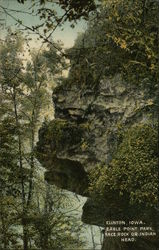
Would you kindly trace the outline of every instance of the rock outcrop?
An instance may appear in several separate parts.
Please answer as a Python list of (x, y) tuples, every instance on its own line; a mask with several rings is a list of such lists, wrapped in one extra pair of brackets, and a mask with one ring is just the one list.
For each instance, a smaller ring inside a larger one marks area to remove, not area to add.
[[(88, 172), (96, 166), (96, 164), (108, 163), (112, 158), (113, 151), (117, 144), (117, 140), (116, 133), (118, 128), (121, 124), (125, 126), (147, 119), (147, 113), (149, 110), (149, 105), (150, 101), (146, 99), (144, 93), (136, 88), (131, 88), (122, 81), (119, 75), (114, 76), (116, 77), (104, 79), (94, 86), (88, 85), (80, 85), (80, 83), (70, 83), (67, 81), (62, 85), (56, 87), (53, 93), (53, 100), (55, 111), (55, 119), (49, 123), (45, 123), (39, 132), (39, 141), (37, 145), (38, 157), (43, 166), (47, 169), (45, 176), (46, 180), (51, 184), (55, 184), (60, 187), (84, 196), (89, 196), (88, 191)], [(94, 220), (93, 215), (90, 217), (93, 221), (87, 219), (87, 210), (84, 208), (83, 220), (94, 224), (100, 224)]]

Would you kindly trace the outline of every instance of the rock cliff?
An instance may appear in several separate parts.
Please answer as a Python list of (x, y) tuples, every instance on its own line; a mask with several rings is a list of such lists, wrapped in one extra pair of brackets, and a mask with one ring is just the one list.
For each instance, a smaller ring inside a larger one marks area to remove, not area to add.
[[(149, 105), (150, 101), (146, 99), (143, 91), (131, 87), (121, 80), (120, 75), (113, 76), (102, 80), (94, 86), (88, 85), (81, 85), (77, 82), (73, 83), (66, 81), (61, 85), (55, 88), (53, 95), (53, 100), (55, 111), (55, 119), (48, 123), (44, 123), (39, 132), (39, 141), (37, 145), (38, 157), (43, 166), (47, 169), (45, 176), (46, 180), (50, 183), (81, 195), (89, 197), (88, 188), (88, 172), (97, 164), (104, 163), (108, 163), (112, 158), (113, 151), (117, 144), (116, 131), (121, 124), (125, 126), (147, 119), (147, 113), (149, 110)], [(90, 209), (84, 209), (93, 203), (89, 201), (84, 207), (83, 221), (92, 224), (103, 225), (104, 214), (99, 213), (99, 208), (92, 210), (89, 214)], [(95, 213), (101, 214), (100, 218), (95, 219)]]

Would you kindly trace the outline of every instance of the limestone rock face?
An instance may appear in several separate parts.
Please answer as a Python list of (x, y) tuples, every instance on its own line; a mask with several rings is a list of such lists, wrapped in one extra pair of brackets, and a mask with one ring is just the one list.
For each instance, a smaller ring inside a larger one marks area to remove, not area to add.
[[(43, 166), (47, 169), (46, 178), (49, 183), (55, 184), (60, 187), (85, 196), (89, 196), (87, 188), (88, 186), (88, 172), (97, 164), (104, 163), (108, 163), (112, 158), (113, 151), (117, 144), (117, 140), (116, 133), (118, 128), (121, 124), (125, 126), (147, 119), (146, 114), (149, 108), (149, 101), (144, 98), (144, 93), (136, 88), (131, 88), (122, 81), (119, 75), (114, 76), (116, 77), (104, 79), (94, 86), (88, 85), (83, 85), (78, 82), (72, 83), (67, 82), (60, 86), (56, 87), (53, 93), (53, 100), (55, 111), (55, 119), (49, 123), (44, 124), (39, 133), (39, 140), (37, 147), (38, 157)], [(86, 218), (85, 214), (83, 218)]]

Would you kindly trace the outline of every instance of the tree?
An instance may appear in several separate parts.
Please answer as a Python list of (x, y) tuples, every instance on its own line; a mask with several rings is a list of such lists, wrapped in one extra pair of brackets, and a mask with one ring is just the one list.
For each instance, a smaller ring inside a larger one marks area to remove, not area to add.
[(142, 89), (146, 89), (148, 95), (154, 95), (157, 88), (157, 77), (158, 73), (157, 68), (158, 53), (157, 30), (158, 25), (157, 16), (157, 3), (149, 1), (130, 1), (116, 0), (112, 1), (106, 0), (108, 1), (103, 1), (103, 5), (95, 15), (90, 18), (87, 31), (83, 34), (75, 45), (75, 47), (70, 50), (70, 58), (75, 61), (76, 67), (83, 64), (85, 69), (96, 78), (96, 82), (98, 78), (97, 75), (114, 75), (117, 73), (121, 73), (127, 84), (131, 83), (131, 85)]
[(105, 190), (115, 190), (113, 191), (118, 192), (121, 196), (127, 193), (129, 198), (130, 204), (136, 203), (140, 204), (141, 203), (149, 207), (155, 207), (157, 203), (157, 129), (151, 125), (144, 124), (141, 124), (133, 126), (120, 134), (120, 143), (118, 147), (117, 152), (114, 152), (114, 157), (109, 166), (106, 166), (102, 168), (97, 168), (97, 172), (91, 173), (94, 175), (92, 185), (92, 190), (96, 190), (100, 194), (104, 195)]
[[(62, 27), (63, 24), (67, 21), (69, 21), (72, 28), (74, 27), (76, 22), (82, 18), (88, 20), (89, 14), (97, 9), (94, 0), (84, 0), (80, 1), (68, 0), (70, 1), (64, 0), (55, 1), (45, 0), (41, 0), (37, 1), (33, 0), (30, 7), (27, 11), (20, 11), (16, 9), (11, 9), (4, 7), (1, 3), (0, 8), (4, 14), (10, 17), (15, 21), (17, 26), (22, 28), (30, 33), (36, 34), (41, 39), (43, 43), (47, 43), (52, 44), (58, 51), (58, 47), (54, 41), (53, 42), (52, 36), (55, 31), (58, 27)], [(40, 24), (28, 26), (20, 19), (18, 19), (14, 13), (16, 14), (17, 12), (29, 15), (34, 15), (40, 18)], [(17, 4), (20, 3), (24, 4), (30, 1), (24, 0), (17, 0)]]
[[(49, 109), (50, 102), (51, 98), (50, 89), (54, 84), (54, 80), (61, 71), (65, 63), (64, 62), (53, 46), (49, 46), (48, 51), (30, 52), (30, 58), (25, 65), (23, 59), (21, 59), (23, 51), (23, 38), (21, 34), (10, 31), (6, 38), (5, 43), (1, 44), (0, 53), (1, 63), (0, 67), (1, 73), (1, 93), (0, 126), (0, 143), (1, 149), (0, 153), (1, 173), (1, 178), (2, 184), (1, 188), (2, 194), (0, 197), (1, 208), (0, 213), (0, 236), (2, 240), (2, 246), (5, 250), (13, 246), (15, 249), (22, 248), (18, 240), (23, 239), (23, 249), (27, 250), (33, 247), (39, 249), (61, 248), (68, 240), (68, 245), (81, 246), (81, 242), (78, 238), (80, 230), (79, 222), (76, 224), (71, 216), (66, 216), (64, 211), (59, 210), (64, 202), (63, 194), (53, 188), (45, 187), (43, 178), (38, 178), (39, 163), (36, 158), (35, 149), (38, 129), (44, 118), (42, 112)], [(49, 193), (53, 192), (53, 196)], [(39, 199), (37, 199), (37, 192)]]
[[(15, 155), (18, 167), (16, 171), (19, 171), (20, 175), (21, 190), (20, 191), (21, 195), (22, 207), (22, 217), (21, 217), (23, 228), (23, 235), (24, 249), (28, 249), (28, 242), (26, 218), (27, 216), (29, 207), (31, 203), (33, 190), (33, 177), (35, 169), (35, 154), (34, 156), (35, 138), (36, 134), (40, 116), (40, 111), (45, 104), (46, 106), (46, 102), (44, 102), (46, 91), (46, 70), (44, 71), (45, 64), (36, 57), (32, 58), (33, 64), (28, 64), (25, 74), (22, 60), (20, 58), (20, 54), (22, 51), (22, 36), (19, 34), (14, 34), (10, 32), (6, 39), (5, 43), (1, 47), (1, 60), (4, 64), (1, 64), (1, 71), (2, 75), (1, 82), (1, 87), (5, 100), (10, 106), (10, 113), (6, 112), (11, 122), (11, 126), (15, 126), (16, 134), (13, 135), (16, 136), (16, 146), (17, 154)], [(26, 149), (25, 145), (28, 140), (29, 143)], [(13, 165), (12, 170), (13, 172)], [(3, 121), (3, 115), (2, 120)]]
[[(68, 18), (69, 21), (76, 20), (80, 19), (82, 17), (86, 19), (88, 18), (89, 12), (95, 10), (96, 6), (94, 0), (84, 0), (80, 1), (68, 0), (60, 0), (56, 2), (55, 6), (58, 5), (65, 11), (65, 22)], [(53, 3), (53, 1), (45, 0), (39, 0), (38, 4), (42, 5), (42, 7), (43, 8), (39, 9), (39, 13), (43, 14), (42, 15), (42, 18), (45, 18), (45, 15), (47, 11), (49, 15), (47, 16), (50, 18), (46, 19), (49, 21), (51, 18), (55, 18), (56, 16), (56, 12), (55, 8), (50, 8), (46, 7), (46, 9), (44, 6), (51, 2)], [(16, 0), (20, 3), (24, 3), (23, 4), (28, 0)], [(59, 21), (61, 21), (60, 18)]]
[(1, 182), (0, 189), (0, 237), (1, 241), (0, 246), (3, 249), (8, 249), (9, 245), (13, 247), (17, 247), (17, 242), (18, 234), (13, 229), (13, 225), (18, 224), (17, 211), (15, 208), (17, 204), (15, 201), (19, 194), (20, 187), (18, 174), (14, 175), (17, 173), (17, 158), (16, 141), (15, 137), (16, 131), (15, 127), (9, 118), (6, 117), (0, 124), (0, 163), (1, 167), (0, 174), (0, 184)]
[(41, 186), (40, 192), (43, 192), (43, 204), (39, 210), (36, 214), (32, 219), (32, 223), (36, 232), (35, 241), (36, 247), (41, 250), (46, 249), (59, 249), (70, 248), (75, 249), (84, 247), (84, 243), (79, 237), (81, 233), (82, 229), (81, 223), (73, 216), (70, 213), (76, 210), (76, 208), (73, 208), (73, 203), (67, 194), (63, 191), (57, 189), (57, 188), (46, 183)]
[[(158, 215), (156, 211), (156, 207), (158, 203), (158, 174), (157, 176), (158, 161), (157, 142), (158, 138), (156, 126), (149, 124), (137, 124), (119, 133), (119, 144), (117, 150), (114, 151), (114, 156), (109, 165), (98, 166), (90, 172), (90, 186), (89, 188), (91, 197), (105, 209), (105, 220), (122, 220), (126, 221), (143, 220), (147, 225), (151, 225), (157, 233), (157, 221)], [(158, 240), (156, 235), (155, 239), (151, 238), (147, 241), (138, 237), (135, 243), (123, 244), (118, 239), (110, 241), (106, 238), (103, 247), (105, 250), (110, 243), (109, 249), (115, 249), (120, 246), (123, 249), (134, 249), (154, 249), (158, 244)]]

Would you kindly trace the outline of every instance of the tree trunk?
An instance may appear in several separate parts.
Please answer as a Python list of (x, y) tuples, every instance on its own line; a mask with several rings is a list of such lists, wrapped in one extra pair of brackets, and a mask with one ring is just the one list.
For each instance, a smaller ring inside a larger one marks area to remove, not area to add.
[(17, 104), (16, 91), (16, 87), (14, 84), (13, 91), (13, 98), (14, 110), (16, 125), (18, 133), (18, 149), (19, 159), (19, 163), (21, 178), (21, 185), (22, 191), (21, 189), (22, 195), (22, 196), (23, 216), (22, 220), (23, 232), (23, 248), (24, 250), (28, 250), (28, 239), (27, 226), (25, 222), (24, 221), (25, 218), (23, 217), (26, 217), (26, 203), (25, 194), (24, 181), (23, 164), (22, 147), (21, 137), (20, 126), (18, 114)]
[(24, 250), (28, 250), (28, 234), (26, 225), (23, 225), (23, 248)]

